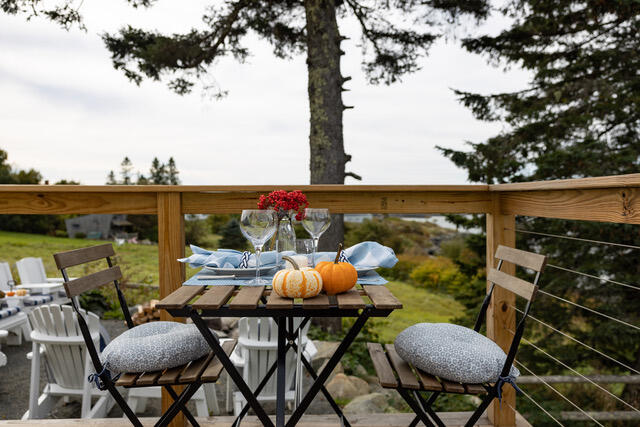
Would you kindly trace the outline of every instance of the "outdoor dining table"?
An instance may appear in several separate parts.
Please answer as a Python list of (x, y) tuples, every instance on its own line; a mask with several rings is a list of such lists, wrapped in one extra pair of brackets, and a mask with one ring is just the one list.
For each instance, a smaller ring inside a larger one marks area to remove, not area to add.
[[(276, 426), (295, 426), (318, 393), (322, 392), (344, 425), (350, 425), (340, 408), (325, 388), (324, 383), (355, 339), (367, 320), (373, 317), (386, 317), (393, 311), (403, 306), (387, 287), (379, 285), (359, 285), (348, 292), (333, 296), (323, 294), (307, 299), (291, 299), (280, 297), (267, 286), (237, 286), (227, 285), (203, 286), (183, 285), (158, 303), (156, 307), (164, 309), (173, 316), (191, 318), (247, 402), (233, 424), (237, 426), (250, 407), (265, 427), (274, 425), (256, 397), (277, 369), (276, 390)], [(272, 317), (278, 325), (278, 346), (277, 359), (255, 390), (251, 390), (233, 364), (214, 333), (207, 327), (205, 319), (211, 317)], [(285, 424), (285, 362), (287, 351), (291, 348), (296, 351), (298, 334), (313, 317), (353, 317), (355, 321), (343, 338), (336, 350), (318, 374), (303, 354), (301, 361), (314, 381)], [(294, 318), (303, 318), (302, 322), (294, 329)]]

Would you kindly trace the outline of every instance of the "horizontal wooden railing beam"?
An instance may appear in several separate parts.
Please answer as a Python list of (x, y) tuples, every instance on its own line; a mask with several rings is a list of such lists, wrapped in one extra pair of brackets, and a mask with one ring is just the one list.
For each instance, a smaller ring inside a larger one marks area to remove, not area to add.
[[(68, 189), (64, 192), (49, 192), (37, 190), (16, 192), (15, 191), (5, 192), (5, 188), (0, 185), (0, 214), (100, 214), (111, 213), (134, 214), (155, 214), (157, 210), (157, 198), (156, 193), (125, 194), (114, 192), (83, 192), (78, 185), (75, 189)], [(46, 188), (55, 186), (37, 186)]]
[(582, 178), (540, 181), (525, 182), (519, 183), (497, 184), (489, 185), (489, 191), (494, 192), (521, 191), (565, 190), (616, 188), (640, 187), (640, 173), (636, 174), (631, 174), (612, 176)]
[[(348, 191), (317, 191), (309, 192), (304, 189), (311, 206), (327, 207), (334, 213), (412, 213), (416, 214), (441, 213), (480, 213), (489, 212), (491, 200), (489, 193), (485, 191), (417, 191), (407, 192), (403, 190), (399, 191), (382, 186), (382, 190), (366, 191), (360, 189)], [(189, 193), (183, 193), (183, 212), (188, 214), (199, 213), (236, 213), (244, 209), (256, 208), (256, 202), (262, 192)]]

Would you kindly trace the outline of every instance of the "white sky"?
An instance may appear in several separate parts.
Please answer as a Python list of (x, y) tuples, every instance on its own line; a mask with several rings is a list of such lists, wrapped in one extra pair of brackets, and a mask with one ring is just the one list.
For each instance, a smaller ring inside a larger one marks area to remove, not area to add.
[[(103, 184), (110, 169), (117, 171), (124, 155), (131, 157), (135, 169), (146, 174), (154, 155), (165, 161), (171, 156), (175, 157), (183, 184), (307, 184), (309, 179), (308, 111), (306, 65), (302, 56), (289, 61), (274, 58), (270, 45), (253, 37), (248, 42), (252, 55), (244, 65), (227, 58), (216, 64), (212, 76), (230, 94), (221, 101), (207, 99), (198, 91), (183, 97), (174, 94), (162, 83), (146, 81), (138, 88), (112, 67), (109, 55), (99, 36), (104, 31), (113, 32), (126, 23), (175, 33), (199, 25), (205, 2), (161, 1), (149, 10), (135, 10), (122, 1), (99, 2), (86, 0), (82, 9), (89, 32), (61, 30), (58, 26), (37, 18), (27, 23), (23, 17), (11, 17), (0, 13), (0, 147), (8, 152), (11, 164), (19, 168), (36, 168), (47, 180), (74, 179), (84, 184)], [(480, 141), (500, 131), (500, 125), (478, 122), (455, 98), (451, 88), (487, 93), (522, 88), (529, 75), (515, 68), (506, 73), (487, 64), (484, 58), (466, 53), (456, 42), (438, 41), (422, 64), (422, 70), (391, 86), (370, 86), (361, 71), (357, 27), (348, 21), (342, 27), (342, 33), (352, 38), (343, 43), (343, 75), (353, 76), (344, 95), (344, 104), (356, 106), (344, 114), (345, 151), (354, 157), (347, 168), (363, 176), (363, 184), (458, 184), (466, 182), (466, 175), (436, 150), (435, 145), (462, 148), (465, 140)], [(483, 28), (494, 33), (505, 23), (493, 18)]]

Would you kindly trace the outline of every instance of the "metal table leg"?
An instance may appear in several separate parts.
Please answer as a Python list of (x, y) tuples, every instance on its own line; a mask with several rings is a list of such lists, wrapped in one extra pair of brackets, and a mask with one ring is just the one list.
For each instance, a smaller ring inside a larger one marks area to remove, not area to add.
[(329, 360), (322, 371), (312, 385), (300, 404), (300, 406), (295, 410), (287, 423), (287, 427), (292, 427), (296, 425), (331, 373), (344, 354), (355, 339), (369, 317), (369, 309), (364, 309), (338, 347), (336, 351)]
[(278, 318), (278, 341), (277, 364), (277, 378), (276, 401), (276, 427), (285, 427), (285, 404), (286, 358), (287, 348), (286, 341), (287, 327), (284, 316), (283, 317)]
[(239, 390), (247, 401), (249, 405), (254, 411), (263, 425), (269, 427), (275, 426), (259, 402), (222, 348), (217, 338), (213, 335), (200, 315), (195, 310), (191, 310), (190, 316), (194, 323), (213, 351), (215, 355), (220, 361), (231, 379), (235, 383)]

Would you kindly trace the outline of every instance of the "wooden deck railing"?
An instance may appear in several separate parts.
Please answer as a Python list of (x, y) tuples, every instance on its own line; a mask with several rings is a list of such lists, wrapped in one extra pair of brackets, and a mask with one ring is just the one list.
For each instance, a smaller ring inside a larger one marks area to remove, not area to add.
[[(577, 220), (640, 224), (640, 174), (620, 176), (495, 185), (422, 186), (344, 186), (340, 185), (294, 186), (84, 186), (0, 185), (0, 214), (78, 214), (103, 213), (156, 214), (158, 218), (160, 285), (160, 297), (165, 296), (181, 285), (185, 276), (184, 265), (174, 261), (184, 255), (184, 214), (237, 213), (246, 208), (254, 208), (259, 195), (275, 189), (299, 189), (306, 193), (312, 206), (328, 207), (333, 213), (402, 213), (425, 214), (458, 213), (487, 213), (487, 263), (492, 264), (494, 250), (500, 244), (515, 246), (515, 215), (522, 215)], [(512, 308), (516, 297), (509, 292), (496, 287), (488, 314), (488, 336), (506, 350), (512, 337), (504, 329), (514, 329), (515, 314)], [(495, 426), (515, 426), (515, 396), (511, 387), (506, 387), (503, 405), (490, 407), (489, 416)], [(163, 395), (163, 407), (168, 406), (170, 397)]]

